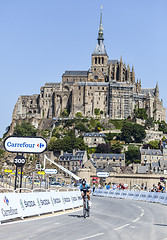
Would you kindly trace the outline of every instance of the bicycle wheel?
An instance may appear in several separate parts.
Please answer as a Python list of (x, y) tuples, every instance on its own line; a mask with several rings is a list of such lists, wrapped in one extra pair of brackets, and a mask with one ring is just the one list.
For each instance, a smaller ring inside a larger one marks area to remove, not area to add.
[(83, 215), (85, 219), (87, 215), (87, 212), (84, 206), (83, 207)]
[(91, 216), (90, 215), (90, 210), (88, 209), (87, 208), (86, 213), (87, 217)]

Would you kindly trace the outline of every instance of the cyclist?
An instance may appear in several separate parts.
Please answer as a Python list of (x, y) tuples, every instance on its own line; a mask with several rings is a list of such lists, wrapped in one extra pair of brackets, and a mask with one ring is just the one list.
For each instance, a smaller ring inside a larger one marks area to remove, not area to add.
[(90, 194), (91, 192), (89, 188), (91, 187), (86, 183), (85, 179), (84, 178), (79, 188), (82, 193), (83, 194), (81, 194), (84, 201), (84, 196), (85, 198), (86, 194), (89, 201), (89, 207), (91, 205), (90, 198)]

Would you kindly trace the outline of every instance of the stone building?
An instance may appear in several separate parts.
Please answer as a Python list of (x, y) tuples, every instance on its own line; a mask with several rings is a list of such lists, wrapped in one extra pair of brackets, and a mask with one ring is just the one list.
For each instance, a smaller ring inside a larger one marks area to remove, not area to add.
[(158, 82), (154, 88), (143, 89), (141, 85), (141, 80), (135, 79), (135, 72), (134, 67), (131, 68), (123, 62), (122, 57), (118, 60), (110, 60), (107, 53), (104, 43), (102, 20), (102, 11), (101, 9), (100, 23), (96, 47), (91, 56), (91, 68), (85, 71), (65, 71), (62, 77), (62, 82), (58, 83), (46, 83), (40, 90), (40, 94), (29, 96), (20, 96), (15, 106), (13, 113), (13, 120), (29, 118), (34, 118), (38, 119), (47, 118), (56, 118), (61, 116), (64, 110), (68, 111), (69, 117), (74, 117), (77, 112), (81, 112), (83, 116), (95, 117), (95, 109), (99, 109), (102, 117), (108, 117), (112, 119), (125, 119), (129, 116), (133, 117), (135, 107), (140, 108), (146, 108), (148, 116), (160, 121), (166, 120), (166, 110), (163, 106), (163, 102), (159, 98), (159, 91)]
[(98, 133), (98, 132), (96, 133), (84, 133), (83, 135), (83, 139), (86, 145), (88, 145), (88, 147), (97, 147), (98, 144), (103, 144), (107, 143), (105, 141), (106, 135), (102, 133)]
[(95, 169), (99, 169), (99, 171), (101, 171), (108, 168), (108, 167), (112, 168), (115, 172), (120, 173), (121, 171), (121, 167), (125, 167), (125, 154), (112, 154), (94, 153), (92, 156), (91, 160), (92, 164), (97, 168)]
[[(73, 150), (73, 153), (69, 153), (65, 152), (67, 153), (62, 152), (58, 160), (58, 162), (59, 164), (67, 169), (73, 173), (76, 174), (79, 169), (83, 167), (82, 166), (87, 160), (87, 153), (86, 151), (82, 151), (78, 150), (79, 151)], [(64, 176), (68, 176), (68, 174), (60, 170), (61, 171), (59, 172), (64, 174)]]

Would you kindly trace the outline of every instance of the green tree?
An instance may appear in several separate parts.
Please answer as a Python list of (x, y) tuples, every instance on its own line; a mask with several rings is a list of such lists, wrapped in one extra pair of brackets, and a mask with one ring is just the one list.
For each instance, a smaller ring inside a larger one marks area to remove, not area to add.
[(83, 116), (81, 112), (77, 112), (75, 115), (76, 118), (82, 118)]
[(125, 151), (125, 157), (127, 166), (128, 165), (131, 163), (140, 163), (141, 161), (141, 157), (139, 148), (135, 147), (131, 147), (127, 149), (129, 150), (127, 151)]
[(126, 142), (127, 143), (135, 142), (138, 143), (142, 142), (142, 140), (146, 137), (146, 133), (144, 127), (138, 124), (134, 124), (128, 121), (125, 121), (122, 128), (120, 136), (120, 139)]
[(148, 143), (148, 144), (151, 149), (159, 149), (160, 147), (160, 142), (157, 140), (153, 140)]
[(165, 121), (160, 121), (162, 122), (158, 122), (159, 126), (159, 131), (163, 131), (163, 133), (167, 134), (167, 123), (166, 125)]
[(145, 127), (146, 129), (150, 129), (154, 127), (154, 122), (153, 118), (150, 117), (146, 119), (145, 123)]
[(133, 125), (131, 122), (126, 122), (126, 120), (123, 124), (121, 131), (121, 140), (125, 141), (125, 142), (129, 143), (133, 141), (132, 139), (132, 135)]
[(63, 118), (67, 118), (69, 115), (69, 114), (66, 108), (65, 108), (61, 115)]
[(142, 142), (142, 141), (146, 136), (146, 132), (143, 126), (142, 126), (138, 124), (134, 124), (133, 126), (132, 135), (134, 139), (135, 142), (138, 143)]
[(76, 129), (82, 132), (89, 132), (89, 129), (85, 126), (86, 125), (82, 123), (78, 123), (75, 127), (75, 129)]
[(36, 136), (37, 130), (31, 123), (24, 120), (20, 123), (22, 124), (17, 123), (14, 129), (13, 135), (16, 136)]
[(99, 108), (95, 108), (94, 110), (94, 114), (97, 116), (100, 115), (100, 109)]
[(145, 120), (149, 117), (148, 116), (146, 112), (146, 109), (144, 108), (137, 108), (139, 109), (135, 108), (134, 111), (134, 117), (137, 118), (144, 120)]
[(118, 142), (116, 142), (116, 143), (111, 145), (111, 151), (112, 153), (116, 153), (120, 154), (123, 148), (122, 144)]

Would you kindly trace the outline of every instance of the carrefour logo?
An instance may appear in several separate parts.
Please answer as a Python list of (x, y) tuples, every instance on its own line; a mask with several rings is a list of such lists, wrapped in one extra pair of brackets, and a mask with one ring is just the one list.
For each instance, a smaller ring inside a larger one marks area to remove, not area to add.
[(44, 144), (40, 143), (41, 144), (37, 144), (37, 147), (41, 147), (40, 148), (44, 147)]
[(4, 199), (4, 203), (7, 205), (9, 205), (9, 200), (5, 195)]
[(4, 144), (5, 149), (10, 152), (26, 153), (40, 153), (44, 151), (45, 151), (46, 147), (46, 142), (43, 138), (37, 137), (33, 138), (29, 137), (18, 137), (12, 136), (14, 137), (9, 137), (5, 139)]

